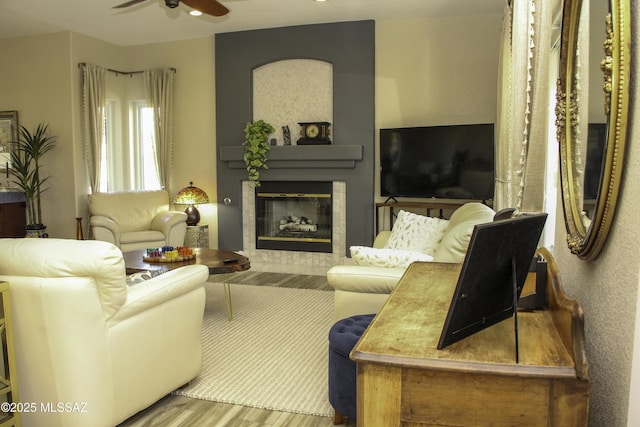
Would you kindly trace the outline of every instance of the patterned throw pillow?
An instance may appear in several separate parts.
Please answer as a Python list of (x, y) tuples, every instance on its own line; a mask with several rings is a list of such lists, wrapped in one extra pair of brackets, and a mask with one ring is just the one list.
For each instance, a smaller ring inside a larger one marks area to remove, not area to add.
[(448, 220), (420, 215), (401, 210), (398, 214), (393, 226), (391, 234), (384, 248), (419, 252), (433, 256), (439, 242), (442, 238), (449, 222)]
[(131, 274), (126, 276), (126, 282), (128, 286), (134, 285), (145, 281), (162, 274), (166, 271), (164, 270), (151, 270), (149, 271), (143, 271)]
[(359, 246), (350, 246), (351, 257), (357, 265), (366, 266), (394, 268), (407, 268), (412, 262), (419, 261), (432, 261), (434, 257), (418, 252), (394, 249), (383, 249)]

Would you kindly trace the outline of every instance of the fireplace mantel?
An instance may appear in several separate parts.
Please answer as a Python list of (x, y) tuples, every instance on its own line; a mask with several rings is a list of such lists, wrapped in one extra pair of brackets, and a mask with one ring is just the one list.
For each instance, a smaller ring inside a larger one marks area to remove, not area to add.
[[(292, 145), (290, 146), (272, 146), (268, 154), (268, 163), (269, 169), (306, 168), (323, 169), (355, 169), (356, 162), (363, 160), (363, 145), (304, 145), (298, 146)], [(246, 169), (243, 158), (245, 151), (244, 146), (220, 146), (220, 161), (227, 162), (230, 169)]]

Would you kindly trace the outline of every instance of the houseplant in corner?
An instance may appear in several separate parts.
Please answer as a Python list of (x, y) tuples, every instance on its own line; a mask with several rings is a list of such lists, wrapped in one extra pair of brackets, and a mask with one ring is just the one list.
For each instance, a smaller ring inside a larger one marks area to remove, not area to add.
[(271, 149), (268, 140), (268, 136), (275, 131), (273, 126), (261, 120), (259, 120), (253, 123), (248, 122), (245, 127), (245, 140), (243, 144), (245, 147), (244, 159), (249, 179), (256, 187), (260, 186), (260, 169), (268, 169), (267, 164), (267, 152)]
[(26, 237), (46, 237), (46, 227), (42, 221), (41, 194), (46, 190), (45, 183), (49, 178), (41, 176), (41, 158), (55, 146), (55, 137), (47, 135), (48, 124), (39, 123), (32, 134), (26, 127), (21, 125), (18, 140), (15, 145), (15, 149), (11, 154), (12, 167), (8, 172), (15, 178), (11, 181), (24, 191), (27, 211), (27, 224), (25, 232)]

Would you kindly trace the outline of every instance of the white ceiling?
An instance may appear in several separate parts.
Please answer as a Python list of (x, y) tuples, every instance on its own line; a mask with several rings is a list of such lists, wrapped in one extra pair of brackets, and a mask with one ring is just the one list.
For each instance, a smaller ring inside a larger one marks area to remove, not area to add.
[(62, 31), (70, 31), (79, 33), (121, 46), (129, 46), (206, 37), (217, 33), (298, 25), (371, 19), (422, 19), (432, 17), (502, 14), (506, 0), (329, 0), (323, 3), (310, 0), (220, 0), (231, 11), (227, 16), (217, 18), (209, 16), (193, 17), (187, 13), (190, 9), (182, 3), (177, 9), (169, 9), (164, 4), (164, 0), (147, 0), (140, 4), (124, 9), (111, 8), (127, 0), (0, 0), (0, 39)]

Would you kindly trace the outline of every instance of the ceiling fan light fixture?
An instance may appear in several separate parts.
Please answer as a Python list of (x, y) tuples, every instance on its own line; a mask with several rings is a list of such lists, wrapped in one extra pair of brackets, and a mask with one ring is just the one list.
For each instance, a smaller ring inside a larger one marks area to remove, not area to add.
[(201, 16), (203, 13), (201, 11), (197, 10), (194, 9), (189, 12), (189, 15), (197, 17), (197, 16)]
[[(164, 0), (166, 6), (170, 8), (174, 8), (178, 7), (181, 1), (193, 11), (189, 13), (196, 16), (204, 14), (217, 17), (223, 16), (229, 13), (229, 10), (223, 5), (216, 0)], [(146, 0), (129, 0), (117, 6), (113, 8), (126, 8), (143, 2)]]

